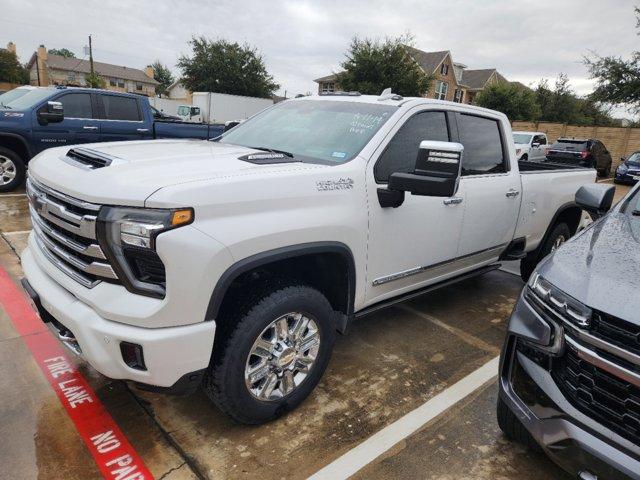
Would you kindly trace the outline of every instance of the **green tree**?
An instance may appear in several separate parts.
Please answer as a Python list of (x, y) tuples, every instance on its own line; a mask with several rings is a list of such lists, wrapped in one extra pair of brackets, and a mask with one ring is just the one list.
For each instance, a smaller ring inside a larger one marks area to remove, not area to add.
[[(640, 114), (640, 51), (634, 51), (628, 60), (615, 56), (602, 57), (594, 53), (589, 57), (585, 58), (584, 62), (588, 68), (591, 76), (596, 82), (594, 92), (590, 95), (593, 100), (612, 104), (627, 105), (633, 111)], [(635, 7), (637, 26), (640, 30), (640, 8)]]
[(19, 63), (16, 54), (5, 49), (0, 49), (0, 81), (18, 84), (25, 84), (29, 83), (29, 75), (27, 69)]
[(154, 74), (154, 79), (160, 83), (156, 88), (156, 93), (161, 96), (166, 94), (169, 86), (174, 82), (174, 78), (171, 72), (168, 67), (161, 63), (160, 60), (156, 60), (153, 64), (149, 65), (153, 68)]
[(354, 37), (345, 55), (346, 59), (341, 65), (344, 71), (337, 74), (337, 82), (343, 91), (357, 91), (361, 93), (379, 95), (385, 88), (391, 88), (394, 93), (405, 96), (421, 96), (428, 91), (433, 77), (426, 74), (423, 70), (410, 55), (405, 46), (412, 44), (412, 37), (407, 35), (396, 38), (386, 38), (382, 40), (362, 39)]
[(103, 89), (106, 88), (106, 82), (104, 78), (100, 76), (96, 71), (92, 74), (87, 74), (85, 77), (86, 84), (91, 88), (99, 88)]
[(76, 58), (76, 55), (71, 51), (65, 48), (58, 49), (52, 48), (54, 49), (49, 49), (47, 53), (60, 56), (67, 58)]
[(271, 97), (279, 86), (267, 71), (261, 54), (254, 48), (246, 44), (242, 45), (222, 39), (212, 40), (202, 37), (193, 37), (189, 43), (192, 49), (192, 56), (181, 56), (177, 65), (181, 71), (181, 80), (184, 87), (193, 92), (202, 91), (260, 97)]
[(540, 116), (540, 108), (537, 102), (535, 93), (530, 89), (524, 86), (513, 83), (508, 83), (503, 82), (491, 85), (477, 95), (474, 102), (479, 106), (499, 111), (505, 114), (512, 121), (534, 121)]

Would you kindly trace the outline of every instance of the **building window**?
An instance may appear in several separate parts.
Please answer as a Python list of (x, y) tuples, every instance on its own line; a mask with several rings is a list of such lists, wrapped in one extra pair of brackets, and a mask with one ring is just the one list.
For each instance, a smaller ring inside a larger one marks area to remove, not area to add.
[(443, 62), (440, 67), (440, 73), (443, 75), (447, 75), (448, 73), (448, 64), (447, 64)]
[(461, 103), (462, 103), (463, 93), (464, 92), (460, 89), (455, 89), (454, 94), (454, 102)]
[(76, 76), (74, 72), (68, 72), (67, 75), (67, 81), (70, 82), (75, 82), (76, 80)]
[(435, 96), (434, 98), (441, 100), (445, 100), (448, 90), (448, 83), (438, 80), (436, 84)]
[(136, 90), (138, 91), (142, 91), (143, 89), (143, 84), (138, 82), (136, 84)]
[(118, 79), (117, 82), (117, 86), (121, 88), (123, 88), (125, 87), (125, 83), (124, 79)]
[(335, 83), (333, 82), (323, 82), (321, 85), (321, 93), (331, 93), (335, 92)]
[(115, 87), (117, 84), (117, 80), (113, 78), (110, 78), (109, 81), (110, 86), (111, 86)]

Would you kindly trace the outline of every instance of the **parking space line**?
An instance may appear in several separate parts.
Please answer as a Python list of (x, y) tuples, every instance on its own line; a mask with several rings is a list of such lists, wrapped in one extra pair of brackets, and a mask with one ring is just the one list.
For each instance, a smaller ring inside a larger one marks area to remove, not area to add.
[(438, 319), (406, 305), (398, 305), (397, 308), (400, 308), (408, 312), (418, 316), (446, 330), (455, 335), (465, 342), (475, 347), (496, 355), (500, 353), (500, 348), (492, 345), (458, 328), (441, 321)]
[(4, 197), (19, 197), (26, 196), (26, 193), (17, 193), (15, 194), (0, 194), (0, 199)]
[(346, 479), (353, 475), (400, 442), (449, 409), (462, 400), (494, 379), (498, 374), (499, 357), (495, 357), (484, 365), (440, 393), (416, 409), (381, 430), (311, 476), (308, 480), (333, 480)]
[(62, 346), (53, 336), (28, 302), (26, 296), (14, 283), (2, 266), (0, 266), (0, 303), (66, 411), (105, 479), (120, 479), (141, 480), (154, 478), (146, 466), (80, 372), (74, 368)]
[(21, 230), (23, 231), (19, 231), (5, 232), (3, 231), (1, 232), (3, 236), (19, 235), (31, 233), (31, 230)]

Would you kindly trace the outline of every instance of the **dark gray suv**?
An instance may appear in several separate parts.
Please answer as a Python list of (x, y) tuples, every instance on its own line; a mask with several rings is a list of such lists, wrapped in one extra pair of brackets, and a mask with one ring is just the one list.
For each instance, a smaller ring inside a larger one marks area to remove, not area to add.
[(614, 187), (594, 184), (582, 187), (576, 195), (576, 202), (599, 219), (540, 263), (525, 287), (512, 314), (501, 359), (498, 410), (498, 424), (508, 437), (535, 448), (541, 448), (564, 469), (582, 479), (640, 479), (640, 184), (607, 214), (613, 199)]

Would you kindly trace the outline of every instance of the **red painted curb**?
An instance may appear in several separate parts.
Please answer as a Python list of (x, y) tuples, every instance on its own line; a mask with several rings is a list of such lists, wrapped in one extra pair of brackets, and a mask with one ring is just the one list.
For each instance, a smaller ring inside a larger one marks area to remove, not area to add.
[(61, 344), (51, 333), (31, 306), (24, 292), (16, 286), (4, 269), (0, 265), (0, 301), (13, 324), (71, 419), (105, 479), (130, 480), (152, 479), (153, 477), (137, 453), (82, 375), (74, 368)]

